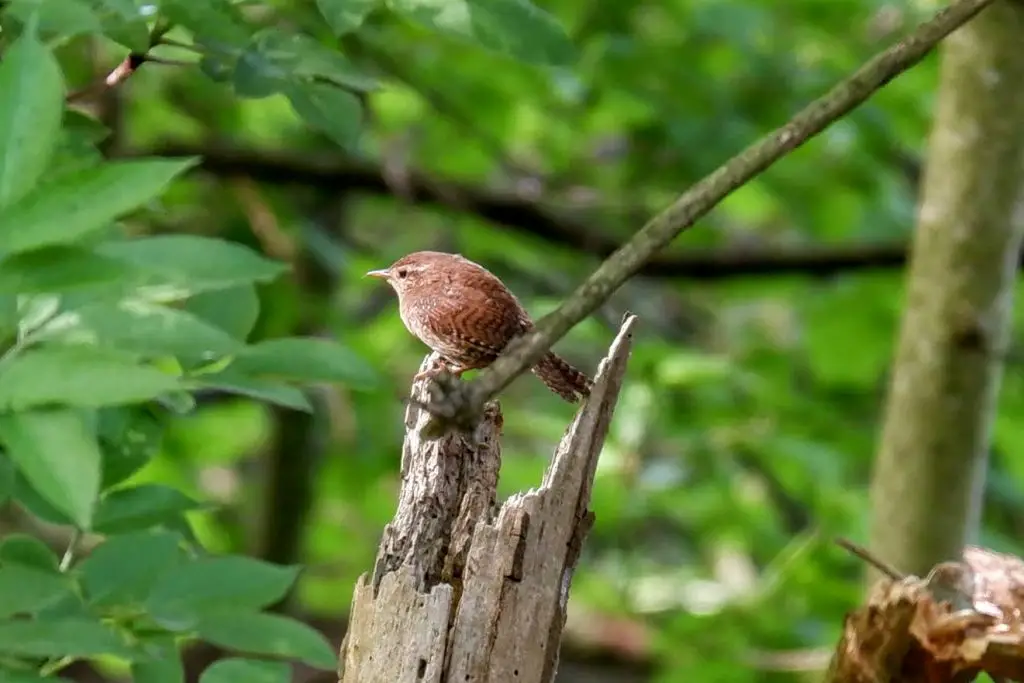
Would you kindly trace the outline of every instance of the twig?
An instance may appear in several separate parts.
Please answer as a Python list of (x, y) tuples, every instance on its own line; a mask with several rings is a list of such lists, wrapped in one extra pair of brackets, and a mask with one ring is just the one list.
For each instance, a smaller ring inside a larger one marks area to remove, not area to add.
[(128, 56), (101, 80), (69, 93), (66, 97), (67, 102), (74, 102), (97, 95), (109, 89), (116, 87), (130, 77), (146, 59), (145, 55), (133, 53)]
[(972, 18), (994, 0), (957, 0), (920, 26), (908, 37), (872, 58), (853, 74), (806, 107), (783, 126), (757, 141), (685, 192), (670, 206), (652, 219), (629, 241), (608, 258), (557, 309), (540, 320), (535, 330), (511, 344), (501, 356), (475, 379), (462, 385), (431, 406), (432, 412), (442, 419), (465, 423), (481, 412), (483, 405), (539, 359), (548, 349), (574, 326), (597, 308), (651, 257), (731, 193), (862, 103), (897, 75), (919, 62), (941, 39)]
[(855, 556), (861, 559), (895, 581), (899, 581), (905, 578), (904, 574), (892, 566), (876, 556), (867, 549), (845, 538), (836, 538), (835, 543)]
[(78, 544), (82, 537), (82, 533), (80, 529), (76, 528), (72, 531), (65, 551), (59, 564), (59, 571), (63, 573), (69, 570), (74, 559)]
[[(145, 62), (151, 61), (168, 64), (172, 61), (148, 57), (148, 48), (146, 53), (131, 53), (100, 81), (71, 92), (65, 98), (67, 102), (75, 102), (116, 87), (125, 81)], [(162, 16), (151, 29), (149, 40), (149, 50), (160, 43), (166, 33), (171, 30), (172, 24)]]

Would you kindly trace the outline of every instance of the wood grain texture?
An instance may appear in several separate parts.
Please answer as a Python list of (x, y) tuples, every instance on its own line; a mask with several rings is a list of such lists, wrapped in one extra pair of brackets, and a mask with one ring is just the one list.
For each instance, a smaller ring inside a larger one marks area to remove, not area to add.
[[(416, 435), (430, 421), (426, 412), (415, 406), (409, 408), (398, 511), (385, 533), (374, 572), (361, 577), (354, 594), (349, 630), (340, 652), (339, 683), (550, 683), (554, 680), (570, 587), (582, 545), (595, 519), (588, 508), (598, 457), (604, 442), (627, 365), (634, 316), (627, 316), (605, 360), (601, 362), (591, 395), (567, 429), (538, 488), (512, 496), (498, 511), (492, 510), (499, 452), (500, 410), (489, 406), (475, 433), (428, 440)], [(424, 400), (427, 382), (418, 382), (413, 389), (414, 399)], [(431, 355), (422, 369), (438, 359)]]

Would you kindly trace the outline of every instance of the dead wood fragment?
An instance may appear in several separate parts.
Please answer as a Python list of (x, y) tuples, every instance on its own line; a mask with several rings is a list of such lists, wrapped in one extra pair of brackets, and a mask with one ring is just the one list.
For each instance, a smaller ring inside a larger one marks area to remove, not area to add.
[(967, 546), (961, 562), (947, 562), (936, 566), (925, 579), (913, 576), (898, 580), (884, 578), (874, 585), (864, 606), (847, 616), (840, 641), (834, 653), (826, 680), (831, 682), (880, 683), (887, 681), (939, 683), (971, 681), (983, 671), (995, 679), (1024, 680), (1024, 560), (975, 546)]

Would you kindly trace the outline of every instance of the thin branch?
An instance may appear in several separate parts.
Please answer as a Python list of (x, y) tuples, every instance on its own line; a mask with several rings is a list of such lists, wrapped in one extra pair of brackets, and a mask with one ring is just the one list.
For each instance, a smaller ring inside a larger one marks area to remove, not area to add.
[(145, 55), (131, 53), (100, 81), (88, 85), (80, 89), (70, 92), (66, 97), (67, 102), (74, 102), (96, 96), (109, 89), (115, 88), (129, 78), (146, 60)]
[(904, 579), (905, 575), (894, 567), (872, 553), (867, 549), (845, 538), (836, 538), (835, 543), (852, 554), (870, 565), (893, 580), (898, 581)]
[(148, 56), (148, 51), (160, 43), (166, 33), (171, 30), (172, 24), (162, 16), (151, 29), (148, 50), (144, 53), (131, 53), (100, 81), (93, 83), (78, 90), (68, 93), (65, 99), (70, 103), (101, 94), (105, 91), (116, 87), (128, 79), (144, 62), (151, 61), (167, 64), (173, 63), (169, 60), (156, 59)]
[(81, 541), (82, 533), (80, 529), (74, 528), (71, 534), (67, 546), (59, 564), (59, 571), (63, 573), (69, 570), (76, 554), (79, 542)]
[(535, 330), (512, 343), (502, 355), (475, 379), (456, 388), (432, 405), (432, 412), (440, 419), (455, 424), (472, 423), (484, 404), (535, 363), (548, 349), (574, 326), (597, 308), (650, 258), (734, 191), (862, 103), (896, 76), (917, 63), (951, 32), (972, 18), (994, 0), (956, 0), (902, 41), (875, 56), (849, 77), (800, 112), (784, 125), (756, 142), (682, 194), (672, 205), (649, 221), (635, 236), (607, 259), (554, 311), (539, 321)]

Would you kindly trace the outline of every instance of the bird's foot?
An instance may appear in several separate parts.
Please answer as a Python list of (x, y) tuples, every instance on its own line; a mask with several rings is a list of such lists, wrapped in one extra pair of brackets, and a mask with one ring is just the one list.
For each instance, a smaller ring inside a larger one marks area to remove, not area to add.
[(413, 378), (413, 383), (430, 378), (435, 378), (444, 373), (446, 373), (455, 378), (461, 378), (461, 376), (472, 368), (454, 365), (448, 362), (441, 361), (430, 368), (416, 374)]

